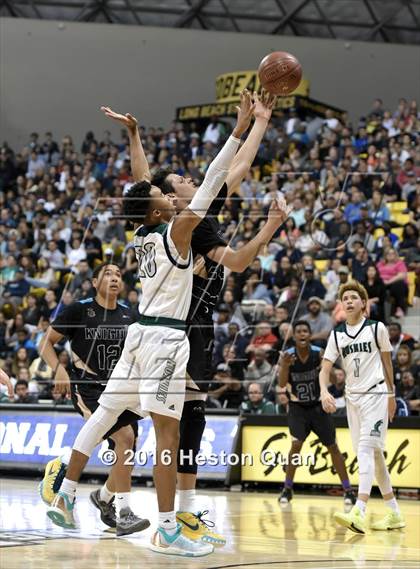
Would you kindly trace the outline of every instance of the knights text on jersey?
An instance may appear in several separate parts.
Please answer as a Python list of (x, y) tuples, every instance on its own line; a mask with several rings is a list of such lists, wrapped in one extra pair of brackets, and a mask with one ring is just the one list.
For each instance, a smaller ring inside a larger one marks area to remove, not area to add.
[(139, 307), (140, 315), (156, 318), (168, 318), (182, 321), (186, 321), (191, 302), (191, 297), (193, 274), (192, 254), (190, 249), (188, 259), (182, 259), (177, 250), (171, 238), (171, 232), (173, 221), (168, 224), (162, 224), (154, 226), (142, 226), (136, 230), (134, 238), (134, 246), (139, 267), (138, 275), (142, 288), (142, 295)]
[(340, 356), (342, 366), (346, 374), (346, 395), (368, 392), (374, 386), (384, 380), (384, 372), (381, 357), (381, 352), (387, 352), (392, 350), (387, 329), (382, 322), (365, 319), (356, 327), (350, 327), (345, 323), (339, 325), (331, 332), (325, 352), (324, 358), (334, 363)]
[(98, 375), (101, 382), (106, 381), (112, 373), (113, 369), (119, 358), (123, 349), (128, 327), (133, 321), (130, 309), (119, 303), (116, 309), (112, 310), (106, 309), (98, 304), (94, 298), (89, 298), (70, 305), (61, 311), (50, 325), (53, 329), (67, 338), (70, 342), (73, 357), (77, 357), (89, 368)]
[(291, 400), (303, 405), (313, 405), (318, 403), (320, 398), (319, 372), (320, 370), (320, 348), (311, 344), (308, 359), (304, 362), (300, 360), (295, 348), (290, 348), (287, 352), (295, 355), (296, 359), (294, 364), (289, 367), (289, 377), (288, 381), (291, 386)]

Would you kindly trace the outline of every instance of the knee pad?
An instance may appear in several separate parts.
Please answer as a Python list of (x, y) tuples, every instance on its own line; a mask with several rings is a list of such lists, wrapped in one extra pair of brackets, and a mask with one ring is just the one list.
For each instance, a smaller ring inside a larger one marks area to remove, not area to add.
[(180, 437), (178, 457), (178, 472), (185, 473), (196, 474), (198, 469), (195, 461), (196, 457), (200, 450), (201, 442), (202, 437), (206, 423), (205, 418), (205, 402), (201, 400), (185, 401), (180, 424)]
[(359, 494), (365, 494), (370, 495), (373, 482), (374, 478), (374, 468), (375, 470), (374, 461), (374, 448), (360, 444), (359, 446), (357, 455), (359, 471)]
[(109, 410), (99, 406), (82, 428), (75, 440), (73, 447), (73, 449), (78, 451), (87, 456), (90, 456), (95, 447), (115, 422), (118, 415)]

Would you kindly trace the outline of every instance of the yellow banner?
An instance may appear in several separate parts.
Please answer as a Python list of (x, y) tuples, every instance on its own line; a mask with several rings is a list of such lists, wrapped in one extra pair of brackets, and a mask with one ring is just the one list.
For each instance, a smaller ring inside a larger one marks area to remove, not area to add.
[[(214, 115), (222, 117), (229, 116), (236, 116), (237, 112), (236, 107), (239, 101), (240, 100), (226, 103), (216, 103), (212, 104), (196, 105), (185, 107), (181, 107), (177, 109), (177, 116), (176, 120), (181, 121), (204, 119), (209, 119)], [(283, 109), (288, 109), (297, 105), (297, 99), (294, 95), (287, 97), (282, 97), (278, 99), (274, 114), (276, 114), (276, 110)]]
[[(287, 427), (244, 426), (242, 433), (242, 456), (250, 454), (251, 458), (242, 462), (242, 481), (271, 482), (284, 482), (285, 477), (283, 466), (287, 460), (287, 456), (290, 449), (291, 439)], [(420, 439), (420, 429), (389, 429), (387, 435), (386, 451), (385, 455), (393, 486), (397, 487), (414, 488), (420, 488), (420, 461), (419, 457)], [(315, 434), (311, 433), (305, 442), (301, 454), (304, 463), (296, 469), (295, 482), (313, 484), (340, 484), (338, 475), (334, 473), (330, 455), (326, 448), (320, 442)], [(355, 486), (358, 482), (358, 470), (357, 459), (353, 451), (349, 429), (343, 428), (336, 428), (337, 442), (344, 457), (350, 481)]]
[[(245, 89), (248, 89), (251, 93), (256, 90), (258, 91), (260, 85), (257, 71), (238, 71), (219, 75), (216, 79), (216, 99), (218, 103), (224, 103), (235, 102), (239, 100), (240, 92)], [(303, 77), (301, 82), (297, 89), (291, 95), (301, 95), (307, 97), (309, 96), (309, 81)]]

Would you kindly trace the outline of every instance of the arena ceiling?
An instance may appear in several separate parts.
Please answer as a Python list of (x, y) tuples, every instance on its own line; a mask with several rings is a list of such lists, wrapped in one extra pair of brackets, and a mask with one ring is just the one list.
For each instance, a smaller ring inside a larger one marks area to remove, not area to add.
[(120, 24), (168, 27), (284, 35), (412, 44), (420, 44), (420, 0), (162, 0), (0, 0), (0, 16), (83, 22), (99, 22)]

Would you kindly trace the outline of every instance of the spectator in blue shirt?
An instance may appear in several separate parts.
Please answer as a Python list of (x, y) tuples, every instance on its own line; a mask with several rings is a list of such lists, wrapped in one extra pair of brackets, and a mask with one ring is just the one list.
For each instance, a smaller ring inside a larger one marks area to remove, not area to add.
[(3, 296), (8, 302), (12, 302), (13, 304), (20, 305), (24, 296), (28, 294), (30, 290), (30, 286), (28, 282), (25, 278), (25, 274), (23, 269), (19, 268), (16, 272), (14, 280), (8, 282), (5, 287), (3, 294)]
[(363, 199), (364, 198), (363, 194), (357, 187), (353, 186), (351, 189), (351, 200), (349, 204), (345, 207), (344, 214), (345, 220), (350, 223), (358, 222), (361, 218), (361, 208), (364, 204)]
[(370, 203), (369, 216), (373, 221), (376, 226), (382, 226), (383, 222), (389, 221), (390, 217), (390, 213), (388, 208), (385, 203), (383, 196), (380, 191), (375, 190), (372, 195), (372, 199)]

